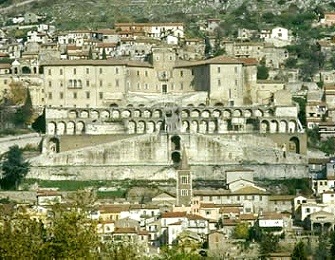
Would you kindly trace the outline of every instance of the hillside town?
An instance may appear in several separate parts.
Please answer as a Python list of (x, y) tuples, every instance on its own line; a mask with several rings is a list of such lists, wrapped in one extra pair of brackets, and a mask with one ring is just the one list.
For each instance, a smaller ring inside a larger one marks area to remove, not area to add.
[[(257, 30), (238, 28), (236, 38), (220, 36), (220, 18), (210, 18), (198, 24), (198, 29), (205, 37), (187, 38), (187, 25), (181, 22), (117, 23), (108, 28), (62, 31), (47, 22), (44, 15), (29, 12), (11, 18), (0, 29), (0, 119), (1, 131), (20, 127), (28, 129), (27, 133), (0, 137), (0, 148), (2, 166), (14, 145), (23, 150), (30, 167), (21, 179), (12, 183), (15, 191), (0, 190), (0, 229), (4, 230), (8, 224), (13, 230), (23, 216), (40, 224), (46, 231), (44, 242), (55, 237), (52, 233), (57, 218), (66, 212), (78, 213), (85, 221), (82, 228), (94, 224), (94, 232), (101, 244), (90, 251), (105, 252), (102, 245), (130, 246), (138, 258), (157, 259), (308, 259), (292, 257), (298, 246), (304, 246), (311, 257), (322, 253), (326, 257), (334, 257), (327, 250), (335, 250), (335, 237), (326, 242), (321, 239), (335, 231), (335, 144), (334, 140), (335, 122), (335, 69), (323, 64), (334, 64), (335, 34), (326, 34), (313, 42), (313, 61), (308, 70), (292, 66), (301, 57), (291, 49), (299, 40), (299, 35), (280, 25)], [(314, 28), (327, 28), (335, 26), (335, 12), (325, 12), (322, 18), (313, 20)], [(56, 186), (57, 181), (92, 183), (79, 191), (66, 190)], [(169, 258), (163, 254), (167, 248), (181, 250), (185, 258)], [(120, 196), (115, 195), (123, 184), (108, 184), (136, 181)], [(54, 181), (55, 185), (42, 186), (45, 181)], [(10, 256), (0, 245), (0, 254)], [(54, 254), (54, 259), (72, 258)], [(111, 192), (114, 196), (100, 196)], [(33, 180), (27, 185), (23, 180)]]

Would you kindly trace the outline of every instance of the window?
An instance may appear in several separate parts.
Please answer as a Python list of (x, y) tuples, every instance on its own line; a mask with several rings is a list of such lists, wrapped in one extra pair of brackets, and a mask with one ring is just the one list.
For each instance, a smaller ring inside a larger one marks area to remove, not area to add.
[(146, 88), (144, 89), (148, 89), (148, 84), (146, 82), (144, 87)]
[(141, 75), (140, 74), (139, 70), (138, 72), (137, 70), (137, 76)]
[(48, 83), (49, 87), (52, 87), (52, 82), (50, 80)]
[(99, 71), (100, 74), (104, 73), (103, 72), (102, 68), (100, 68)]
[(140, 89), (140, 83), (137, 83), (137, 89)]
[(90, 97), (90, 92), (88, 90), (86, 93), (86, 98), (89, 99)]
[(218, 79), (218, 86), (221, 86), (221, 81), (222, 80)]
[(115, 70), (116, 75), (117, 74), (119, 74), (119, 69), (117, 67)]
[(145, 71), (145, 76), (148, 77), (148, 71)]
[(48, 99), (52, 99), (52, 93), (50, 91), (48, 94)]
[(188, 178), (188, 176), (182, 176), (181, 179), (181, 183), (184, 184), (188, 184), (189, 183)]
[(239, 72), (238, 71), (238, 68), (236, 66), (234, 69), (235, 73)]
[(60, 88), (61, 87), (63, 87), (63, 82), (61, 80), (59, 83)]
[(102, 87), (103, 85), (103, 81), (101, 79), (99, 82), (99, 86)]
[(73, 74), (76, 75), (76, 71), (77, 72), (75, 67), (73, 70)]
[(181, 192), (181, 196), (188, 196), (188, 190), (186, 189), (182, 189)]
[(191, 72), (192, 76), (194, 76), (194, 69), (192, 69)]
[(235, 81), (235, 86), (239, 85), (238, 84), (237, 78)]
[(99, 98), (102, 99), (103, 99), (103, 92), (99, 92)]
[(86, 74), (89, 74), (89, 68), (86, 68)]
[(310, 213), (310, 208), (306, 208), (306, 213)]
[(63, 69), (60, 69), (59, 73), (61, 74), (59, 75), (63, 75)]
[(51, 69), (48, 69), (48, 75), (51, 75)]
[(75, 91), (73, 94), (73, 98), (76, 99), (77, 99), (77, 93)]
[(117, 78), (115, 82), (116, 87), (119, 87), (119, 80)]
[(7, 84), (7, 80), (5, 78), (4, 82), (5, 86)]
[(60, 92), (60, 99), (63, 99), (63, 92)]
[(180, 90), (183, 90), (183, 83), (181, 81), (180, 86)]
[(89, 87), (90, 85), (90, 81), (88, 80), (86, 80), (86, 86)]
[(183, 71), (180, 71), (180, 77), (183, 77)]
[(219, 67), (217, 67), (217, 73), (220, 73), (221, 72), (221, 68)]

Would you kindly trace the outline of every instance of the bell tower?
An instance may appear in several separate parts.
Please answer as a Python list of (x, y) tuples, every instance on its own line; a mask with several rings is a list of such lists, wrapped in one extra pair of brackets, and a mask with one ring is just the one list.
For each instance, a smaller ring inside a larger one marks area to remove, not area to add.
[(188, 160), (186, 151), (185, 147), (183, 147), (182, 152), (181, 162), (179, 167), (177, 170), (177, 180), (176, 187), (177, 193), (176, 191), (177, 197), (177, 206), (181, 206), (182, 205), (187, 206), (191, 204), (192, 196), (192, 177), (190, 168), (188, 164)]

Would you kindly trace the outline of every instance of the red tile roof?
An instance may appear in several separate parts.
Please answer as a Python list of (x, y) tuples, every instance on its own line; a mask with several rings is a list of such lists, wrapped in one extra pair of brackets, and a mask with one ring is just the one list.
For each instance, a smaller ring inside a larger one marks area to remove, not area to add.
[(186, 217), (187, 213), (186, 215), (186, 212), (167, 212), (163, 213), (161, 217), (164, 218), (175, 218), (182, 217)]

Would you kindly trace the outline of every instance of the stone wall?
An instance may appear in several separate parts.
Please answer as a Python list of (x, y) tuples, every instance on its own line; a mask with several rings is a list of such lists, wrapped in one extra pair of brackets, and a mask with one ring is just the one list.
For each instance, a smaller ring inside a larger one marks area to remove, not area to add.
[[(79, 149), (66, 150), (60, 153), (45, 153), (30, 160), (32, 166), (28, 178), (35, 178), (57, 180), (63, 179), (82, 180), (118, 180), (127, 178), (134, 179), (153, 179), (157, 180), (175, 178), (175, 170), (172, 166), (173, 162), (172, 153), (176, 152), (172, 139), (177, 135), (159, 134), (149, 134), (140, 136), (130, 136), (126, 138), (112, 141), (107, 135), (105, 142), (98, 145), (83, 147)], [(276, 142), (264, 135), (239, 134), (219, 135), (183, 134), (178, 136), (181, 141), (180, 150), (186, 149), (189, 164), (196, 178), (211, 179), (219, 179), (224, 177), (224, 171), (244, 167), (253, 169), (257, 178), (266, 178), (275, 179), (279, 178), (302, 177), (307, 177), (307, 158), (303, 155), (294, 153), (287, 150), (284, 157), (282, 149)], [(74, 136), (72, 143), (70, 136), (64, 136), (67, 146), (86, 141), (84, 137)], [(281, 140), (279, 134), (276, 141)], [(86, 142), (91, 142), (89, 137)]]
[[(172, 166), (168, 165), (112, 165), (91, 166), (89, 165), (81, 166), (32, 166), (27, 178), (33, 178), (49, 180), (119, 180), (130, 179), (153, 180), (166, 180), (172, 178), (176, 178), (176, 171)], [(271, 164), (255, 165), (231, 164), (226, 165), (191, 165), (191, 169), (194, 179), (218, 180), (225, 179), (225, 171), (229, 170), (240, 169), (241, 167), (245, 167), (254, 171), (254, 178), (261, 179), (274, 179), (297, 178), (305, 178), (309, 177), (308, 173), (308, 169), (306, 165), (298, 164), (284, 164), (280, 165)]]
[(40, 144), (42, 140), (42, 136), (36, 133), (31, 133), (33, 134), (28, 134), (16, 136), (11, 136), (3, 138), (0, 138), (0, 154), (2, 154), (8, 151), (9, 147), (14, 146), (12, 145), (17, 145), (21, 148), (23, 148), (27, 146), (28, 145), (30, 145), (34, 147), (38, 147)]

